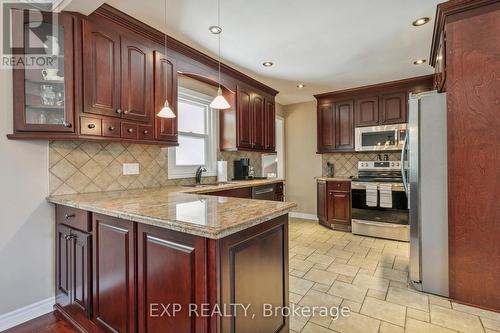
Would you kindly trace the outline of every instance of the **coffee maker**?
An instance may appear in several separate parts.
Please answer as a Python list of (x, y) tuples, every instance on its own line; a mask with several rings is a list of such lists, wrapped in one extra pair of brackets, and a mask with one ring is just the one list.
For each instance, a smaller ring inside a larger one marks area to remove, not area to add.
[(249, 179), (249, 174), (250, 162), (249, 158), (242, 158), (238, 160), (234, 160), (234, 179), (237, 180), (242, 180)]

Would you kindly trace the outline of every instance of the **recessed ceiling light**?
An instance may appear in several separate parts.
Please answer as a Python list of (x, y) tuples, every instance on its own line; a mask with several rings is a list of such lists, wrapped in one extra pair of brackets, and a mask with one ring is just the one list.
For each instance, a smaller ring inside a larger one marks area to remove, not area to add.
[(415, 61), (412, 63), (416, 65), (424, 64), (426, 61), (425, 59), (420, 59)]
[(430, 18), (428, 17), (424, 17), (420, 18), (412, 22), (412, 25), (415, 26), (421, 26), (429, 22), (430, 20)]
[(304, 88), (305, 86), (306, 85), (301, 83), (297, 85), (297, 88)]
[(274, 65), (274, 63), (270, 61), (267, 61), (262, 64), (264, 67), (270, 67)]
[(213, 34), (220, 34), (222, 32), (222, 28), (219, 26), (214, 25), (209, 27), (209, 31)]

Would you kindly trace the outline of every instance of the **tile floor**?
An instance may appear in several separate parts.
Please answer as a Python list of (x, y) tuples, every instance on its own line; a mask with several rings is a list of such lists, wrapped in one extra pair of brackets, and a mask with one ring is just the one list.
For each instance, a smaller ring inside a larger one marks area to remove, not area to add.
[(290, 302), (300, 306), (347, 306), (351, 311), (351, 315), (334, 320), (328, 317), (315, 316), (309, 317), (291, 317), (290, 324), (291, 332), (314, 333), (358, 333), (396, 333), (400, 332), (417, 333), (445, 333), (454, 332), (477, 333), (500, 333), (500, 314), (451, 302), (447, 299), (416, 291), (408, 285), (409, 243), (358, 236), (343, 232), (330, 230), (323, 227), (312, 221), (290, 218)]

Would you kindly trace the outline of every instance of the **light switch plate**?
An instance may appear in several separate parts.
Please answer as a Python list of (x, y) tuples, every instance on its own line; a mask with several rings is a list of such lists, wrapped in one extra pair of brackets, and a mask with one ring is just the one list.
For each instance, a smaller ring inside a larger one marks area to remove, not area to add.
[(137, 163), (123, 163), (123, 175), (138, 175), (139, 173), (139, 164)]

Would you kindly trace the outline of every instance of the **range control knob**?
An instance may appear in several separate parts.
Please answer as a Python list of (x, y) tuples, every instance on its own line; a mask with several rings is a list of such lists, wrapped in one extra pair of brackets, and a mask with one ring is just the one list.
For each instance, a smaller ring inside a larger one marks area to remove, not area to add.
[(391, 166), (394, 167), (395, 165), (394, 161), (393, 163), (392, 161)]

